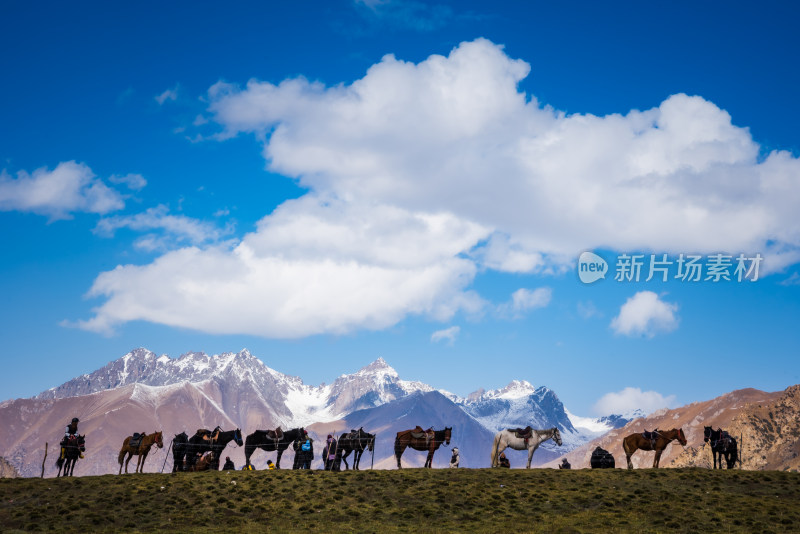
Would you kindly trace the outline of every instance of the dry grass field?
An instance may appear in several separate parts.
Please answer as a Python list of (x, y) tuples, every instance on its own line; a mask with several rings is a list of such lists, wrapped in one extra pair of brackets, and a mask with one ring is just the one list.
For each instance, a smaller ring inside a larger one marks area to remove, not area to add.
[(0, 479), (0, 528), (3, 532), (32, 531), (82, 532), (234, 532), (293, 531), (382, 532), (393, 531), (446, 532), (653, 532), (800, 532), (800, 474), (787, 472), (713, 471), (696, 469), (592, 470), (557, 471), (548, 469), (520, 470), (478, 469), (440, 470), (406, 469), (402, 470), (331, 473), (311, 471), (220, 472), (83, 477), (67, 479)]

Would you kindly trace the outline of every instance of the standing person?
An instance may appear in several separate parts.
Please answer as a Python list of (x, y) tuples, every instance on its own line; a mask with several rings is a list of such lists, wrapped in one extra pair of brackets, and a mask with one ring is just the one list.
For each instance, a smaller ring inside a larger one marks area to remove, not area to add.
[(61, 442), (61, 453), (60, 458), (64, 460), (66, 446), (69, 441), (76, 438), (74, 437), (77, 435), (79, 419), (75, 416), (71, 421), (65, 428), (65, 433), (64, 437)]
[(275, 468), (275, 466), (272, 460), (268, 460), (267, 463), (267, 469), (270, 470), (274, 470)]
[(571, 465), (568, 461), (566, 457), (562, 459), (562, 463), (559, 465), (559, 469), (571, 469)]
[(333, 470), (334, 462), (336, 458), (337, 446), (337, 442), (330, 433), (327, 437), (326, 444), (323, 452), (324, 470)]
[(229, 456), (226, 456), (226, 460), (222, 470), (235, 470), (235, 466)]
[(304, 433), (305, 439), (300, 446), (300, 454), (301, 456), (300, 469), (311, 469), (311, 463), (313, 459), (313, 441), (310, 437), (307, 432)]

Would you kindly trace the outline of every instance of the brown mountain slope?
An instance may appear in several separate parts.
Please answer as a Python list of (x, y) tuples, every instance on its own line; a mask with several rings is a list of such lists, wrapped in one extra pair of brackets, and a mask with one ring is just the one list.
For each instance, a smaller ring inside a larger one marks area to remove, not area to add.
[[(756, 470), (797, 470), (800, 466), (800, 384), (788, 388), (776, 399), (770, 402), (755, 402), (744, 407), (725, 429), (738, 440), (742, 464), (742, 468)], [(685, 451), (672, 462), (671, 466), (680, 467), (710, 467), (710, 453), (706, 448)]]
[[(703, 451), (703, 426), (731, 428), (733, 420), (742, 413), (747, 405), (758, 404), (764, 405), (774, 402), (782, 396), (782, 392), (769, 393), (750, 388), (734, 391), (707, 401), (693, 403), (676, 409), (662, 409), (644, 418), (635, 419), (622, 428), (613, 430), (603, 436), (576, 449), (565, 455), (574, 468), (587, 468), (590, 464), (591, 452), (598, 446), (608, 450), (614, 457), (618, 468), (626, 467), (625, 455), (622, 446), (622, 440), (627, 435), (657, 428), (666, 429), (682, 427), (687, 439), (687, 450), (693, 449)], [(665, 449), (660, 462), (661, 467), (669, 465), (671, 461), (683, 453), (683, 449), (676, 440)], [(638, 451), (631, 457), (635, 468), (652, 467), (654, 452)], [(545, 464), (545, 467), (556, 467), (559, 462), (555, 461)], [(698, 455), (698, 462), (702, 461), (703, 453)], [(709, 458), (711, 452), (704, 452)]]
[[(59, 450), (58, 443), (63, 435), (65, 425), (73, 416), (80, 415), (79, 433), (87, 435), (85, 458), (76, 463), (75, 475), (96, 475), (118, 472), (117, 455), (124, 439), (134, 431), (150, 433), (161, 429), (164, 434), (164, 449), (151, 449), (144, 472), (157, 472), (162, 468), (169, 444), (175, 434), (185, 430), (191, 434), (198, 428), (212, 428), (217, 425), (227, 430), (236, 428), (236, 424), (227, 417), (221, 408), (222, 402), (219, 391), (212, 382), (196, 384), (185, 383), (158, 388), (136, 384), (84, 396), (55, 399), (18, 399), (0, 403), (0, 420), (4, 429), (0, 436), (0, 453), (25, 477), (40, 476), (46, 441), (50, 444), (45, 467), (45, 476), (54, 476), (56, 471), (54, 466)], [(239, 466), (244, 460), (243, 450), (232, 443), (225, 450)], [(171, 456), (165, 468), (170, 469), (172, 464)], [(136, 460), (135, 456), (130, 467), (132, 473)]]

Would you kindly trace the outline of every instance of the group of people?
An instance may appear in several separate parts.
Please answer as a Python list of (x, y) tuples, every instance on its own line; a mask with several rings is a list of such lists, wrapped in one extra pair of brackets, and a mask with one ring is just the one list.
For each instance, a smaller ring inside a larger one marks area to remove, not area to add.
[[(295, 452), (295, 456), (293, 465), (293, 469), (310, 469), (313, 458), (313, 441), (308, 432), (304, 430), (303, 438), (294, 442), (293, 447)], [(268, 462), (268, 468), (272, 469), (275, 467), (270, 465), (268, 460)]]

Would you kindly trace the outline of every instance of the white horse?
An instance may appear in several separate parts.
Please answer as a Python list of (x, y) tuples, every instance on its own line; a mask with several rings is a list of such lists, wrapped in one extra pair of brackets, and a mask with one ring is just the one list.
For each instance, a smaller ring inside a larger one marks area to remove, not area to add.
[(496, 468), (499, 464), (499, 454), (509, 447), (515, 450), (523, 450), (527, 448), (528, 452), (528, 459), (526, 468), (530, 468), (531, 461), (533, 454), (540, 444), (549, 439), (553, 439), (557, 445), (562, 446), (562, 440), (558, 428), (554, 428), (543, 430), (532, 429), (532, 434), (527, 440), (527, 445), (525, 439), (516, 437), (516, 432), (512, 429), (499, 431), (495, 436), (491, 456), (491, 466)]

